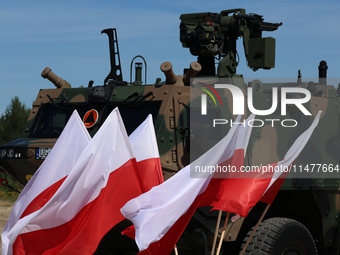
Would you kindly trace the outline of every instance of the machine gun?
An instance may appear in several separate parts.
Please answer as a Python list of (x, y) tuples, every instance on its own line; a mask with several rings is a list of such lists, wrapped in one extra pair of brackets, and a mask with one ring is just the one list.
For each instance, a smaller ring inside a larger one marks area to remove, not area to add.
[(260, 68), (269, 69), (275, 67), (275, 39), (271, 37), (262, 38), (262, 31), (274, 31), (283, 23), (274, 23), (264, 22), (261, 15), (253, 14), (246, 14), (244, 9), (223, 10), (220, 14), (208, 12), (204, 13), (184, 14), (180, 16), (181, 21), (180, 28), (180, 39), (183, 47), (190, 49), (191, 54), (198, 57), (198, 62), (202, 65), (202, 70), (198, 75), (215, 75), (215, 57), (219, 60), (216, 76), (230, 78), (243, 76), (236, 75), (236, 68), (238, 64), (236, 45), (236, 41), (239, 37), (243, 37), (243, 44), (248, 65), (251, 68), (255, 71)]

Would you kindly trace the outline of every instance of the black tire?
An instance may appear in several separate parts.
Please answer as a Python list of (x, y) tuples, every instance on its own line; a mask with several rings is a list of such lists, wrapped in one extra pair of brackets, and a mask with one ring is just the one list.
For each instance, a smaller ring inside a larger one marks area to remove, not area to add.
[[(306, 227), (298, 221), (286, 218), (271, 218), (262, 222), (257, 229), (250, 242), (244, 254), (245, 255), (317, 255), (317, 251), (312, 236)], [(250, 235), (252, 230), (248, 232), (241, 249), (243, 248)]]

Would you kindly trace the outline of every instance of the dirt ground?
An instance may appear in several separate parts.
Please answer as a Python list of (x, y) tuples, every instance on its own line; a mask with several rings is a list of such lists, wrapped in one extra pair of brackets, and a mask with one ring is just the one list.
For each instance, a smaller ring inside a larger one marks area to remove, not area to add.
[[(3, 230), (7, 221), (13, 206), (13, 204), (9, 204), (5, 203), (0, 205), (0, 232), (1, 234)], [(0, 237), (0, 255), (1, 253), (1, 239)]]

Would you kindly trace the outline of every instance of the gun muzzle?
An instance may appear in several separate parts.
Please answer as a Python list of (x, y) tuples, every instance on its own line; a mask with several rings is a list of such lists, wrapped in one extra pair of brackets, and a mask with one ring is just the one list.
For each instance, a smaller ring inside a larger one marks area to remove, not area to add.
[(71, 88), (71, 85), (66, 81), (61, 78), (52, 72), (50, 68), (48, 67), (47, 67), (42, 71), (41, 76), (44, 78), (46, 78), (51, 82), (58, 88)]
[(169, 84), (175, 84), (177, 82), (177, 78), (172, 69), (172, 64), (169, 62), (163, 62), (160, 67), (161, 70), (164, 74), (166, 78), (166, 83)]
[(198, 62), (192, 62), (190, 65), (190, 69), (188, 71), (183, 77), (183, 83), (186, 85), (190, 85), (190, 79), (195, 77), (197, 73), (201, 71), (202, 67)]

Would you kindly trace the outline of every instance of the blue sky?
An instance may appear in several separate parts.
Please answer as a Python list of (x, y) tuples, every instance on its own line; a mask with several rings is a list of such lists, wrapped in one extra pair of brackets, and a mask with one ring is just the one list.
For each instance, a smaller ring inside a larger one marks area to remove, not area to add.
[(265, 22), (284, 22), (276, 32), (266, 32), (262, 35), (276, 37), (276, 68), (271, 70), (260, 70), (255, 73), (246, 66), (243, 50), (240, 46), (238, 50), (241, 58), (237, 73), (241, 73), (246, 77), (258, 78), (263, 77), (288, 78), (297, 76), (298, 68), (302, 73), (302, 78), (316, 78), (318, 74), (318, 65), (321, 60), (326, 60), (328, 64), (328, 77), (338, 78), (340, 69), (340, 28), (338, 24), (340, 5), (339, 1), (262, 1), (181, 1), (177, 0), (167, 1), (154, 1), (150, 0), (138, 1), (95, 1), (91, 0), (73, 1), (68, 0), (52, 1), (20, 1), (0, 0), (0, 82), (1, 86), (0, 103), (0, 114), (4, 112), (11, 99), (16, 96), (30, 108), (40, 88), (51, 88), (55, 86), (40, 76), (42, 70), (48, 66), (58, 75), (69, 82), (74, 87), (87, 86), (89, 80), (94, 80), (95, 85), (101, 85), (110, 70), (108, 40), (107, 35), (99, 33), (104, 29), (113, 27), (117, 28), (119, 48), (124, 80), (130, 81), (130, 63), (134, 56), (141, 55), (146, 59), (148, 71), (147, 81), (152, 84), (157, 77), (165, 79), (159, 67), (163, 61), (171, 61), (175, 74), (182, 74), (183, 68), (187, 68), (192, 61), (196, 61), (196, 57), (190, 55), (189, 50), (182, 48), (179, 38), (179, 16), (184, 13), (205, 12), (220, 12), (227, 9), (238, 8), (245, 8), (247, 13), (256, 13), (264, 16)]

